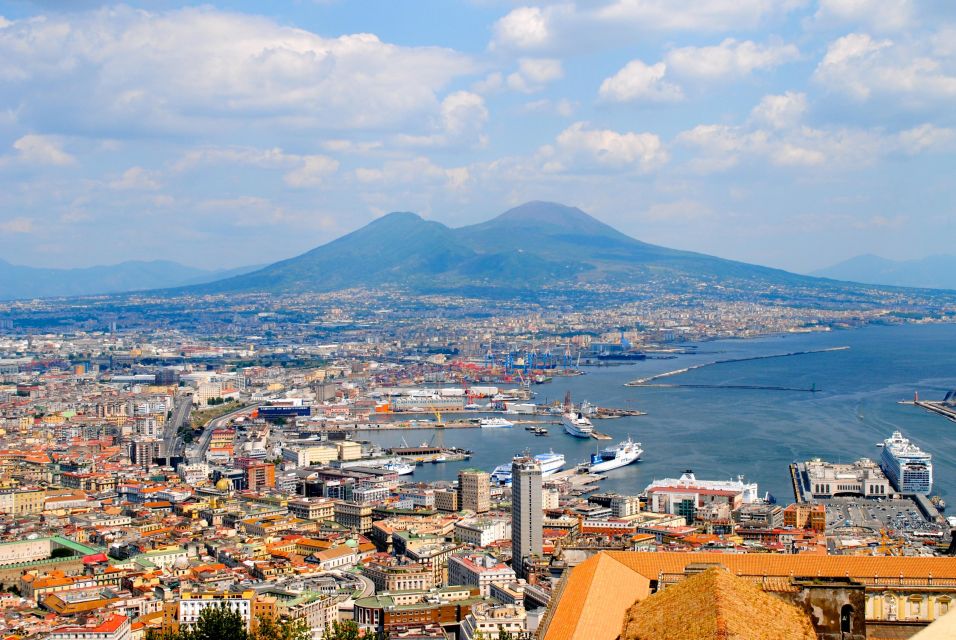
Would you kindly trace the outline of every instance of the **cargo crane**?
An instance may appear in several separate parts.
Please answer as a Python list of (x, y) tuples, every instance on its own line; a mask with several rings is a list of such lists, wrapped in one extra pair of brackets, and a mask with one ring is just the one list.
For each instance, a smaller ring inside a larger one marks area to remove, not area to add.
[(564, 366), (565, 370), (570, 370), (572, 363), (572, 358), (570, 342), (568, 342), (565, 349), (564, 358)]

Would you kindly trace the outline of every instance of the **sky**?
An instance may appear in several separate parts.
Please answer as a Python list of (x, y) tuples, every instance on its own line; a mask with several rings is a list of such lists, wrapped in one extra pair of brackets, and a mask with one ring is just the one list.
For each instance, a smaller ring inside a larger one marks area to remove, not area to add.
[(110, 5), (84, 0), (0, 1), (0, 259), (19, 265), (69, 267), (163, 258), (209, 269), (261, 264), (295, 255), (351, 231), (390, 211), (412, 211), (454, 227), (482, 221), (530, 199), (571, 204), (643, 241), (806, 273), (865, 252), (900, 260), (953, 252), (956, 223), (956, 3), (912, 0), (583, 0), (579, 1), (399, 0), (181, 3), (161, 0)]

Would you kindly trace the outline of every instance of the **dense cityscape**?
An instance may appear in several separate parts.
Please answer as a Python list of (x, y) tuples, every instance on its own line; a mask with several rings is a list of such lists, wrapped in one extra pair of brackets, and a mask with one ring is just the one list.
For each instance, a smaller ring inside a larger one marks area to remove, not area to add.
[[(304, 621), (317, 639), (341, 621), (354, 622), (362, 632), (397, 638), (493, 637), (500, 631), (550, 638), (564, 613), (568, 570), (600, 557), (599, 552), (652, 552), (661, 559), (686, 556), (688, 576), (694, 563), (721, 564), (712, 554), (789, 559), (747, 570), (793, 582), (787, 591), (810, 597), (799, 576), (851, 577), (865, 603), (859, 614), (869, 626), (928, 621), (946, 611), (956, 583), (942, 579), (946, 565), (917, 563), (950, 553), (953, 537), (929, 475), (906, 479), (887, 459), (853, 461), (800, 460), (790, 467), (794, 496), (774, 498), (746, 479), (705, 478), (675, 466), (674, 475), (626, 493), (602, 490), (601, 481), (618, 468), (641, 461), (641, 442), (616, 442), (599, 430), (606, 420), (642, 414), (635, 408), (593, 406), (585, 401), (537, 401), (541, 391), (596, 369), (655, 358), (673, 359), (715, 339), (848, 330), (871, 323), (946, 322), (953, 307), (924, 308), (918, 319), (906, 308), (812, 310), (752, 303), (667, 301), (585, 313), (504, 305), (492, 312), (473, 313), (468, 302), (354, 292), (296, 305), (281, 299), (271, 312), (239, 299), (205, 320), (188, 311), (196, 300), (171, 301), (168, 316), (137, 312), (75, 314), (71, 331), (52, 333), (19, 326), (56, 303), (11, 303), (0, 345), (2, 461), (4, 632), (13, 635), (48, 633), (50, 638), (99, 638), (143, 638), (194, 623), (203, 609), (226, 603), (249, 625), (262, 616)], [(469, 449), (442, 445), (443, 431), (522, 428), (550, 438), (595, 438), (599, 451), (589, 460), (570, 460), (562, 454), (503, 451), (495, 469), (472, 468)], [(418, 482), (414, 472), (435, 465), (457, 465), (454, 480)], [(400, 447), (375, 444), (375, 433), (407, 431)], [(886, 444), (922, 452), (897, 432)], [(956, 415), (956, 403), (935, 403), (936, 411)], [(820, 563), (831, 556), (845, 557), (850, 564)]]
[(0, 640), (951, 640), (956, 637), (956, 117), (956, 3), (892, 0), (318, 0), (267, 3), (244, 0), (0, 0)]

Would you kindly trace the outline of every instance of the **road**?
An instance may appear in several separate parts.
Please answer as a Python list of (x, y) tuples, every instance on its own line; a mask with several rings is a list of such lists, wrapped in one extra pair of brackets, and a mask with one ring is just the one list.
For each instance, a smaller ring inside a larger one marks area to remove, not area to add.
[(163, 455), (167, 457), (173, 457), (180, 454), (183, 444), (178, 432), (181, 426), (185, 424), (188, 419), (190, 410), (192, 406), (191, 396), (187, 395), (178, 395), (174, 401), (174, 407), (172, 413), (172, 417), (165, 424), (163, 436)]
[(241, 414), (250, 412), (254, 407), (250, 406), (244, 406), (212, 420), (205, 425), (198, 444), (198, 449), (194, 449), (189, 455), (190, 463), (196, 463), (203, 462), (209, 447), (213, 430), (223, 427), (230, 420)]

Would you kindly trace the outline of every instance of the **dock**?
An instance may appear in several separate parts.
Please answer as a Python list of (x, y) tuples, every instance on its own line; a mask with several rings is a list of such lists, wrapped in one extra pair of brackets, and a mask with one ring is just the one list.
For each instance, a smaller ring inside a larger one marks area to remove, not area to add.
[(544, 480), (545, 484), (556, 485), (561, 493), (569, 495), (578, 496), (593, 492), (599, 488), (599, 484), (605, 477), (597, 474), (583, 473), (578, 472), (577, 467), (560, 471), (553, 474)]
[(912, 405), (943, 416), (952, 421), (956, 422), (956, 407), (952, 407), (948, 406), (942, 402), (932, 401), (923, 401), (918, 400), (914, 401), (900, 401), (899, 404), (908, 405)]

